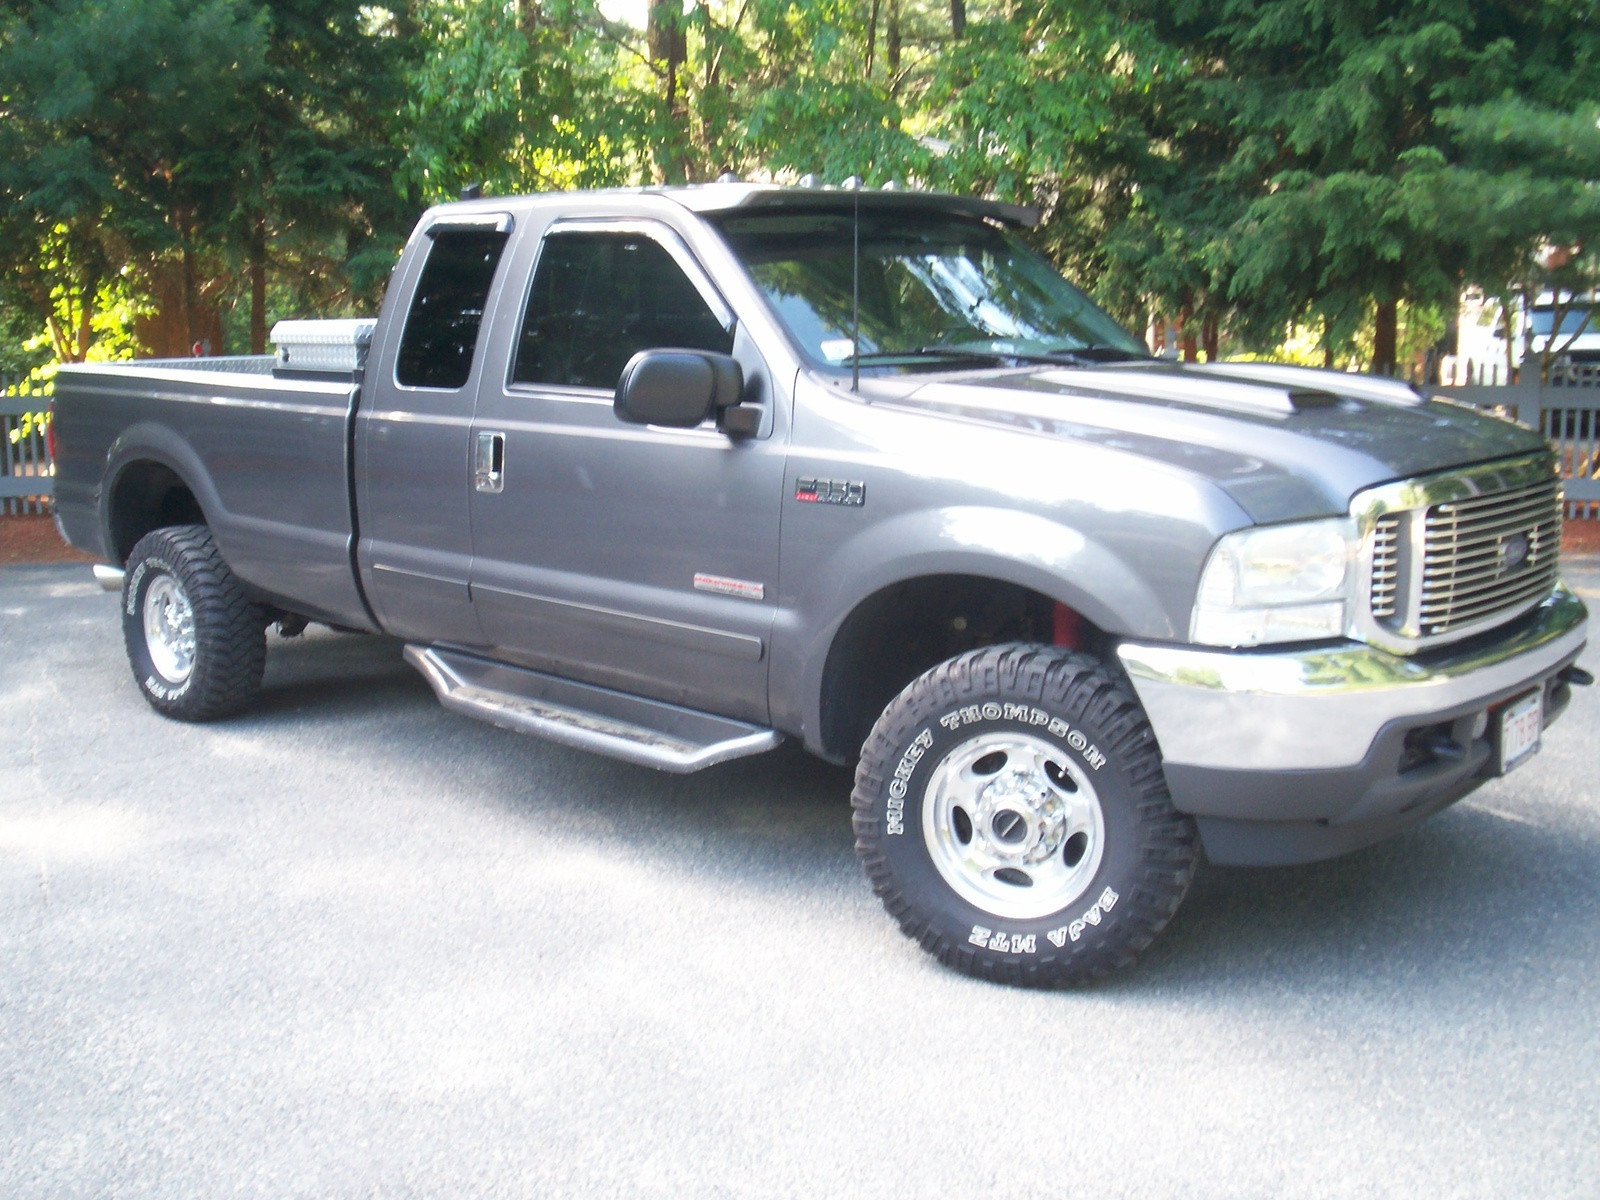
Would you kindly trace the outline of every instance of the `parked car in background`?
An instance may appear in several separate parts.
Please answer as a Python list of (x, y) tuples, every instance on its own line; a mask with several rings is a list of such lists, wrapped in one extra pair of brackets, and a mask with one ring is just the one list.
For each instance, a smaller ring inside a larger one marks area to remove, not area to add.
[(1600, 369), (1600, 317), (1591, 295), (1547, 292), (1539, 293), (1531, 303), (1521, 300), (1506, 313), (1497, 303), (1480, 299), (1470, 308), (1488, 324), (1481, 327), (1463, 326), (1457, 357), (1461, 363), (1473, 362), (1475, 377), (1486, 372), (1503, 379), (1508, 369), (1520, 371), (1525, 360), (1543, 364), (1548, 358), (1548, 368), (1557, 374), (1577, 372), (1581, 374)]

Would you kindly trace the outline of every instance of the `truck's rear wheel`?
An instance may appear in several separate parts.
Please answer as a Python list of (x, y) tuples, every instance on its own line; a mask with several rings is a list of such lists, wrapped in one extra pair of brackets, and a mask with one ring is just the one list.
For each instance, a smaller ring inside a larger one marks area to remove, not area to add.
[(184, 721), (207, 721), (231, 714), (248, 705), (258, 690), (265, 664), (265, 615), (224, 562), (206, 526), (192, 525), (158, 529), (138, 541), (127, 561), (123, 597), (123, 627), (130, 664), (143, 696), (160, 714)]
[(944, 963), (978, 977), (1040, 986), (1087, 981), (1129, 963), (1169, 921), (1190, 885), (1198, 858), (1193, 823), (1171, 807), (1154, 734), (1131, 690), (1092, 656), (1050, 647), (1014, 644), (980, 649), (950, 660), (916, 679), (887, 707), (863, 747), (853, 798), (857, 850), (876, 892), (907, 934)]

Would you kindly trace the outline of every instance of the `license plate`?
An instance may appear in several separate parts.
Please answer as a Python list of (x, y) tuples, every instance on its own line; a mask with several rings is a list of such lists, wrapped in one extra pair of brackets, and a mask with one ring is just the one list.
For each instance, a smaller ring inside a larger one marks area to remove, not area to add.
[(1520, 765), (1539, 750), (1542, 730), (1542, 705), (1543, 693), (1541, 689), (1506, 706), (1499, 714), (1499, 752), (1498, 773), (1503, 775)]

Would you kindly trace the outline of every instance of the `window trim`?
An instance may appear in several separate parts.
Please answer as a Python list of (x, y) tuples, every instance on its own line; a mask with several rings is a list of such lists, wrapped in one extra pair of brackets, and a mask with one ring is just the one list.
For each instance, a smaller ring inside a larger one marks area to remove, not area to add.
[[(490, 326), (496, 287), (512, 250), (514, 222), (511, 213), (489, 213), (479, 217), (447, 217), (432, 222), (420, 231), (427, 240), (427, 249), (407, 290), (398, 337), (394, 340), (391, 385), (400, 392), (456, 395), (468, 391), (479, 368), (480, 356), (485, 353), (486, 332)], [(402, 348), (415, 306), (418, 291), (437, 243), (436, 236), (446, 233), (479, 233), (483, 232), (502, 233), (504, 240), (484, 297), (485, 311), (480, 324), (467, 377), (460, 386), (452, 388), (403, 383), (399, 376)]]
[(674, 228), (658, 219), (633, 217), (617, 218), (559, 218), (544, 229), (526, 280), (524, 294), (512, 332), (511, 345), (504, 373), (504, 389), (508, 394), (535, 391), (558, 394), (564, 399), (593, 402), (603, 397), (608, 406), (614, 401), (614, 390), (576, 385), (514, 380), (515, 373), (532, 292), (548, 244), (552, 237), (567, 234), (602, 233), (639, 234), (655, 242), (670, 256), (706, 304), (712, 315), (730, 336), (737, 335), (738, 316), (716, 287), (709, 274)]

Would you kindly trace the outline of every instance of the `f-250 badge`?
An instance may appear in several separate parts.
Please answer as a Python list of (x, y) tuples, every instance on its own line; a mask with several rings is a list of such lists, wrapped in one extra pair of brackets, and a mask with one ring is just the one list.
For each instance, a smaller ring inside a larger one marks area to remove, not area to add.
[(859, 507), (865, 504), (865, 483), (860, 481), (847, 481), (813, 478), (799, 478), (796, 484), (795, 499), (800, 502), (828, 504)]

